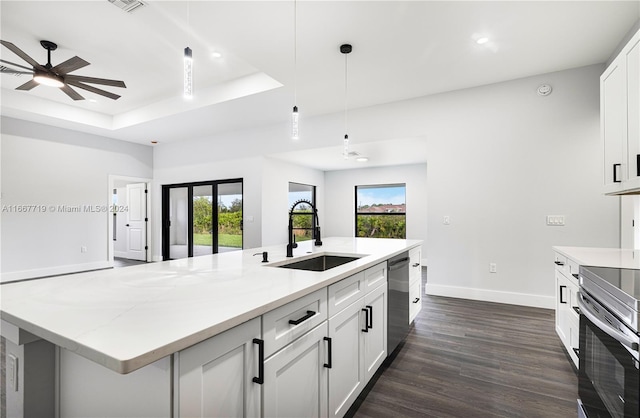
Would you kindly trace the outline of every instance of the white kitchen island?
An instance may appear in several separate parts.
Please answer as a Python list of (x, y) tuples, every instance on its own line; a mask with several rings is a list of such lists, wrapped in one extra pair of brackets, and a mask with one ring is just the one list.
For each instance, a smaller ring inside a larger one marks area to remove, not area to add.
[[(220, 334), (231, 335), (244, 326), (253, 323), (259, 336), (266, 332), (261, 323), (252, 320), (307, 298), (313, 306), (313, 295), (325, 293), (331, 285), (362, 273), (362, 278), (393, 256), (420, 246), (421, 241), (353, 238), (326, 238), (322, 247), (314, 247), (311, 242), (300, 243), (293, 258), (304, 258), (321, 253), (361, 256), (357, 260), (320, 273), (274, 267), (285, 260), (286, 246), (282, 245), (186, 259), (5, 284), (1, 286), (2, 336), (18, 345), (51, 345), (55, 346), (54, 365), (56, 387), (51, 389), (55, 404), (61, 415), (76, 416), (73, 407), (64, 405), (102, 388), (89, 388), (86, 395), (76, 396), (95, 381), (104, 378), (103, 406), (93, 405), (96, 409), (123, 402), (123, 415), (134, 413), (138, 416), (179, 415), (175, 387), (180, 371), (173, 355)], [(11, 357), (7, 349), (7, 400), (18, 403), (17, 414), (29, 408), (28, 388), (23, 397), (18, 396), (24, 385), (37, 384), (37, 377), (31, 376), (29, 355), (25, 350)], [(131, 399), (110, 399), (109, 391), (115, 388), (129, 394)], [(245, 344), (241, 355), (246, 363), (255, 364)], [(269, 263), (262, 263), (261, 251), (269, 252)], [(17, 389), (14, 393), (12, 374), (16, 368)], [(157, 399), (157, 393), (166, 393), (165, 399)], [(37, 349), (31, 358), (42, 357)], [(67, 376), (82, 372), (87, 376)], [(41, 348), (49, 354), (51, 348)], [(251, 412), (260, 414), (260, 409)]]

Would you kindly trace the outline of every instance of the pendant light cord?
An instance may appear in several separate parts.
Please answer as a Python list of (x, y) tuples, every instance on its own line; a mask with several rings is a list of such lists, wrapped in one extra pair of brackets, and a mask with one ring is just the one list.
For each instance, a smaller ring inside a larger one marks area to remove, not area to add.
[(294, 0), (294, 105), (297, 105), (297, 2), (298, 1)]
[(345, 54), (345, 106), (345, 114), (344, 118), (345, 126), (345, 134), (347, 134), (347, 119), (348, 99), (348, 68), (347, 64), (348, 60), (348, 54)]

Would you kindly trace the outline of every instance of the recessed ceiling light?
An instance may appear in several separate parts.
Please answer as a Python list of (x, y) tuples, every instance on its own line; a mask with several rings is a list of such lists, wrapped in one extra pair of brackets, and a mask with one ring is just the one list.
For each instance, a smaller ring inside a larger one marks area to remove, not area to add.
[(367, 162), (369, 160), (368, 157), (361, 156), (354, 159), (358, 162)]
[(218, 52), (219, 51), (215, 51), (211, 53), (211, 56), (216, 59), (222, 58), (222, 53)]
[(486, 43), (490, 40), (489, 39), (488, 37), (481, 37), (476, 40), (476, 43), (481, 45)]

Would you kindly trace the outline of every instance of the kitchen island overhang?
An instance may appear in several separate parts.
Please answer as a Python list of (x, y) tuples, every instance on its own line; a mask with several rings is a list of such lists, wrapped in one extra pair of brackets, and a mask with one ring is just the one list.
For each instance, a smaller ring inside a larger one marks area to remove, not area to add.
[[(322, 272), (276, 268), (286, 257), (286, 245), (281, 245), (149, 264), (119, 269), (104, 270), (36, 280), (3, 284), (1, 288), (1, 318), (14, 326), (121, 374), (126, 374), (193, 345), (384, 261), (407, 250), (420, 246), (423, 241), (413, 240), (332, 237), (324, 239), (323, 247), (314, 247), (311, 242), (300, 242), (293, 259), (322, 253), (360, 255), (358, 259)], [(263, 264), (255, 254), (268, 251), (270, 262)]]

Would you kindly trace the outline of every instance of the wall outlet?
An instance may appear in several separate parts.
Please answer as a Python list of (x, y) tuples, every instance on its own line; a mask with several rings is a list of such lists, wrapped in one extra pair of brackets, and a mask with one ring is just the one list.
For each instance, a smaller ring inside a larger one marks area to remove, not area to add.
[(19, 372), (18, 368), (19, 366), (18, 357), (10, 353), (7, 357), (7, 368), (6, 373), (9, 384), (9, 388), (15, 391), (19, 391), (18, 380)]
[(450, 216), (446, 215), (443, 218), (443, 224), (446, 225), (450, 225)]
[(81, 253), (86, 253), (87, 251), (87, 247), (85, 246), (81, 246), (81, 250), (80, 248)]
[(497, 267), (496, 263), (489, 263), (489, 272), (492, 273), (497, 273)]

